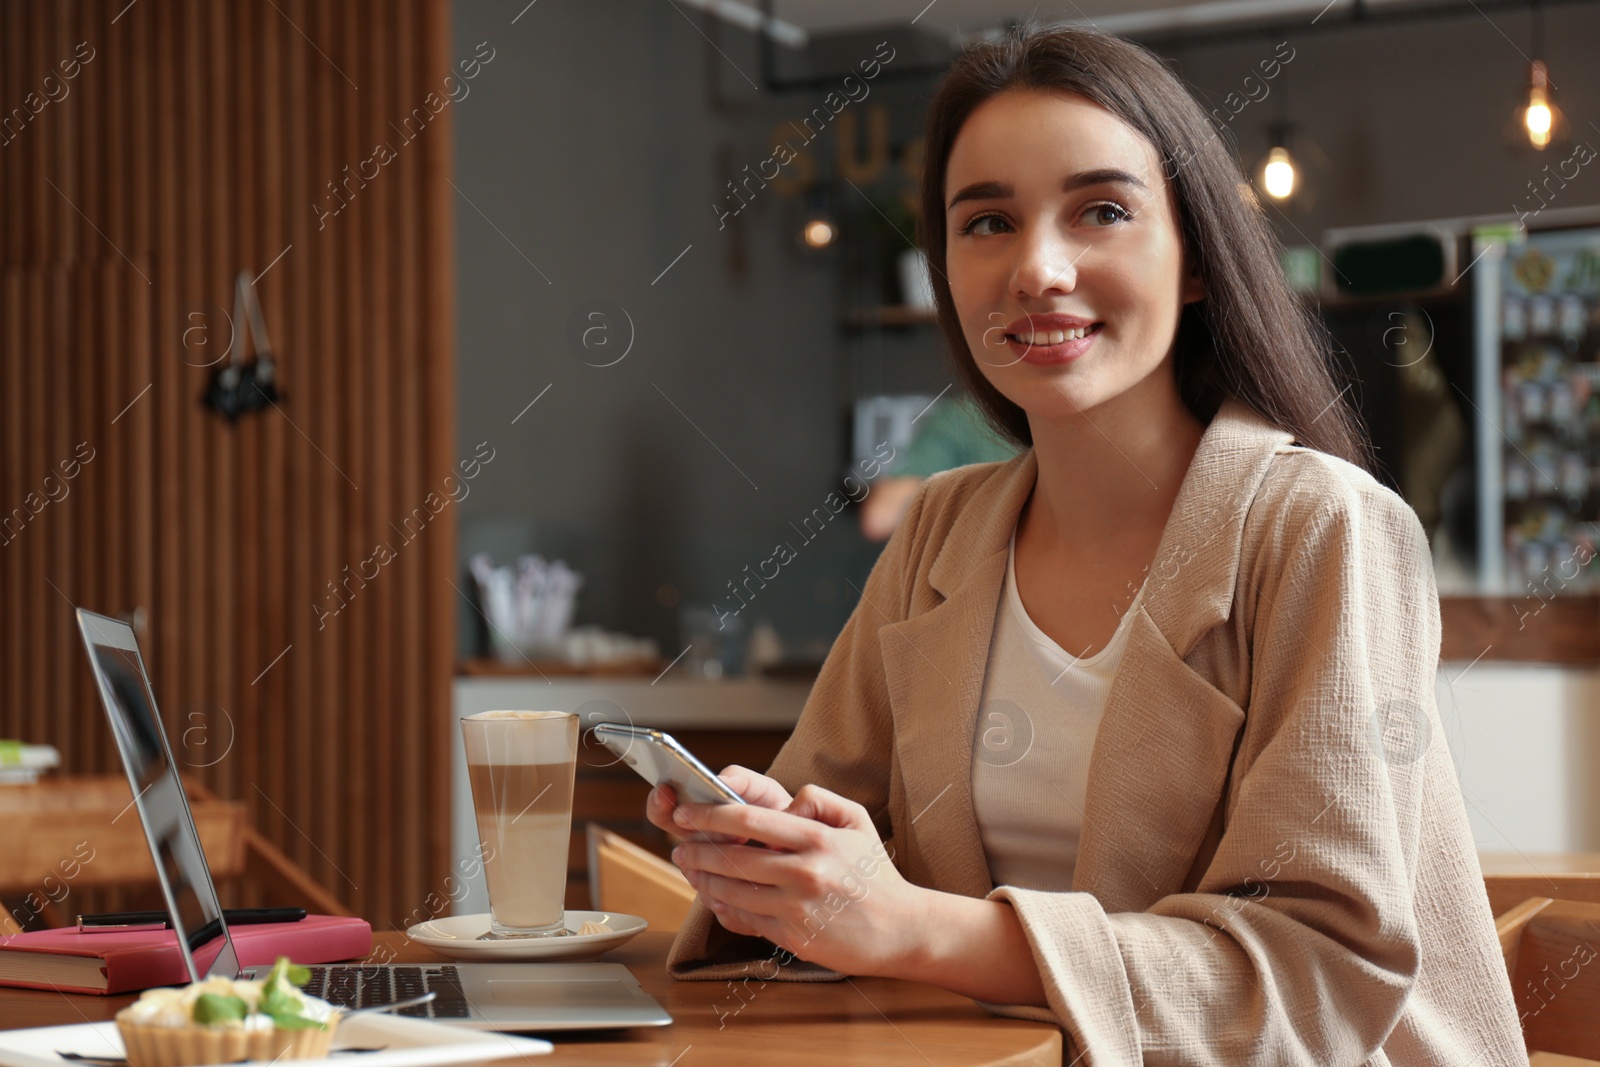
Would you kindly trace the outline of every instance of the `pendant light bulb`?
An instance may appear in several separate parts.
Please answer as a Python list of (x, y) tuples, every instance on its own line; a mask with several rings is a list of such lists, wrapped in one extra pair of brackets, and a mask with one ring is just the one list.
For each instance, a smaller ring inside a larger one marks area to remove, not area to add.
[(803, 229), (803, 239), (808, 248), (819, 249), (827, 247), (833, 243), (837, 236), (837, 231), (834, 225), (824, 217), (813, 217), (806, 222)]
[(1297, 184), (1298, 175), (1294, 162), (1286, 147), (1280, 144), (1273, 147), (1269, 153), (1262, 169), (1262, 185), (1268, 195), (1277, 200), (1285, 200), (1292, 196)]
[(1531, 63), (1527, 103), (1522, 110), (1521, 118), (1531, 144), (1540, 150), (1550, 144), (1556, 122), (1557, 112), (1550, 96), (1548, 69), (1542, 60), (1536, 59)]

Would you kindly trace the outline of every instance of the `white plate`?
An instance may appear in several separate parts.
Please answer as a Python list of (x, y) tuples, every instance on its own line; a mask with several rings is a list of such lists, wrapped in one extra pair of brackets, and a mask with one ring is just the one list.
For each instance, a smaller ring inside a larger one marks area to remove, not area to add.
[[(490, 913), (437, 918), (409, 927), (405, 933), (411, 940), (446, 956), (461, 960), (493, 962), (542, 961), (588, 959), (620, 946), (648, 928), (647, 920), (631, 915), (590, 911), (567, 910), (564, 917), (567, 930), (575, 932), (563, 937), (496, 940), (479, 940), (490, 928)], [(584, 935), (574, 933), (587, 922), (601, 923), (609, 928), (607, 933)]]
[[(330, 1058), (294, 1062), (300, 1064), (335, 1064), (368, 1067), (416, 1067), (548, 1053), (554, 1049), (548, 1041), (492, 1032), (480, 1032), (420, 1019), (381, 1014), (367, 1014), (347, 1018), (339, 1024)], [(7, 1067), (75, 1067), (74, 1063), (56, 1054), (67, 1050), (89, 1056), (123, 1057), (124, 1048), (114, 1021), (101, 1022), (0, 1032), (0, 1065)], [(340, 1054), (340, 1048), (382, 1048), (378, 1051), (359, 1054)]]

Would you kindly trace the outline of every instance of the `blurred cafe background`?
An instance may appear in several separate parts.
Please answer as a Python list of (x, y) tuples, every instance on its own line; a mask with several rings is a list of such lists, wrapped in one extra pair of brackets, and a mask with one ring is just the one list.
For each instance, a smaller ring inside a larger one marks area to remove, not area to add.
[[(1238, 155), (1283, 245), (1283, 270), (1326, 323), (1384, 471), (1428, 529), (1443, 601), (1442, 723), (1454, 759), (1484, 854), (1600, 853), (1600, 4), (1589, 0), (1148, 0), (1013, 4), (998, 0), (349, 0), (4, 0), (0, 12), (0, 732), (0, 776), (15, 781), (121, 773), (72, 619), (74, 605), (129, 617), (139, 629), (169, 733), (234, 901), (294, 896), (395, 929), (440, 913), (485, 910), (456, 718), (490, 708), (552, 708), (668, 729), (708, 763), (765, 767), (787, 734), (895, 519), (894, 495), (928, 474), (1001, 448), (970, 420), (934, 323), (912, 215), (923, 111), (937, 76), (962, 42), (1027, 20), (1092, 24), (1145, 43), (1173, 64)], [(644, 784), (597, 746), (585, 745), (569, 861), (568, 904), (589, 907), (587, 822), (660, 852), (666, 841), (643, 821)], [(24, 845), (0, 879), (12, 928), (149, 895), (84, 864), (66, 899), (40, 900)], [(70, 825), (71, 810), (18, 815), (22, 785), (0, 785), (7, 826)]]

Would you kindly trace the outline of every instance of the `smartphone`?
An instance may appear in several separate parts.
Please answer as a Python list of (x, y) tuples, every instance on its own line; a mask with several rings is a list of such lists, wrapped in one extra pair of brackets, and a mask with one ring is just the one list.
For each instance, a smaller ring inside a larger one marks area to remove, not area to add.
[(670, 735), (658, 730), (634, 726), (602, 722), (593, 727), (593, 735), (652, 785), (670, 784), (680, 802), (745, 804), (744, 799), (719, 778)]

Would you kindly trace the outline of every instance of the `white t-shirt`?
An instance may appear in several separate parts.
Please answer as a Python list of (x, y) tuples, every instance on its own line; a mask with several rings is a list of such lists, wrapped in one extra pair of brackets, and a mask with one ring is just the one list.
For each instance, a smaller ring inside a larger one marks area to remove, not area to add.
[(1017, 592), (1014, 563), (1015, 535), (1013, 531), (1004, 587), (998, 605), (974, 739), (971, 786), (976, 819), (994, 884), (1049, 891), (1070, 891), (1077, 854), (1090, 758), (1112, 682), (1126, 644), (1130, 621), (1143, 593), (1142, 587), (1105, 648), (1081, 660), (1067, 653), (1029, 618)]

